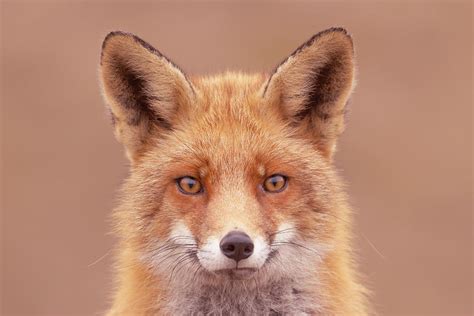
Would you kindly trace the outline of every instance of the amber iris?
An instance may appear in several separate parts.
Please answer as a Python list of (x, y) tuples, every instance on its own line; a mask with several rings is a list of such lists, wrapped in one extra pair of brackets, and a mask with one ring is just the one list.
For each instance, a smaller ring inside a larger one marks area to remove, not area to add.
[(196, 179), (192, 177), (186, 176), (181, 178), (177, 179), (177, 185), (180, 191), (185, 194), (189, 194), (193, 195), (198, 194), (202, 192), (202, 186), (200, 182)]
[(287, 184), (287, 178), (282, 175), (276, 174), (269, 177), (264, 181), (263, 186), (264, 190), (271, 193), (277, 193), (282, 191), (286, 188)]

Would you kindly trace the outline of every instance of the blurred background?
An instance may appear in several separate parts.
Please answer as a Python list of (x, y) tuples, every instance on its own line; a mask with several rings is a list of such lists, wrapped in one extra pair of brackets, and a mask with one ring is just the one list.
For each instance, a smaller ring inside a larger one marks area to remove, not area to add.
[(372, 301), (381, 315), (473, 315), (472, 163), (472, 3), (468, 1), (430, 1), (244, 2), (209, 2), (3, 1), (1, 6), (1, 315), (99, 315), (107, 308), (112, 279), (110, 250), (114, 243), (108, 220), (121, 182), (127, 174), (127, 163), (120, 145), (115, 141), (99, 90), (97, 71), (102, 40), (110, 30), (123, 30), (135, 33), (169, 56), (190, 75), (211, 74), (228, 70), (268, 72), (299, 45), (315, 33), (331, 26), (344, 26), (353, 34), (358, 63), (358, 84), (353, 97), (347, 130), (340, 141), (336, 164), (347, 181), (352, 203), (356, 211), (356, 230), (361, 266), (375, 294)]

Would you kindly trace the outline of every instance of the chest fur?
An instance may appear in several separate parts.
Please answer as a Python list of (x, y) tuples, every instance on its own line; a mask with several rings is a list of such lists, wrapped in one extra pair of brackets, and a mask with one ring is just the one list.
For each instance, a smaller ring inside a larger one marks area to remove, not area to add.
[(291, 280), (282, 280), (278, 282), (272, 282), (262, 285), (256, 280), (246, 280), (247, 283), (237, 281), (235, 284), (229, 282), (220, 286), (212, 285), (206, 285), (198, 288), (193, 286), (179, 291), (174, 291), (170, 295), (170, 299), (165, 306), (166, 314), (179, 315), (294, 315), (317, 314), (320, 308), (317, 302), (317, 297)]

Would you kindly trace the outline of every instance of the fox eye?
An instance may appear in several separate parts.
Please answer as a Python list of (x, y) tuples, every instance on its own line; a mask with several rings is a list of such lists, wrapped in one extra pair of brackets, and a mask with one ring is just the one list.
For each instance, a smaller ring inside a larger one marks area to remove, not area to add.
[(196, 179), (192, 177), (188, 176), (187, 176), (177, 179), (176, 181), (178, 188), (182, 193), (187, 194), (194, 195), (198, 194), (202, 192), (202, 186), (200, 182)]
[(278, 193), (286, 189), (287, 185), (287, 177), (284, 176), (279, 174), (276, 174), (269, 177), (264, 181), (263, 186), (264, 190), (271, 193)]

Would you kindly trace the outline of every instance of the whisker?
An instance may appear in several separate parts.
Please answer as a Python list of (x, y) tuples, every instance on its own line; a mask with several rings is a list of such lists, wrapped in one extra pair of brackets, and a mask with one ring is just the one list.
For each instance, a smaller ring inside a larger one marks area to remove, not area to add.
[(179, 259), (184, 253), (185, 256), (186, 252), (187, 251), (181, 252), (173, 253), (164, 257), (158, 262), (156, 263), (157, 267), (159, 265), (168, 259), (175, 257), (178, 257), (175, 260)]
[[(183, 266), (185, 266), (185, 263), (191, 260), (194, 260), (194, 258), (191, 253), (187, 253), (182, 257), (180, 257), (180, 258), (174, 265), (169, 278), (169, 282), (171, 282), (173, 278), (175, 271), (178, 272), (182, 269)], [(181, 267), (177, 270), (175, 270), (179, 267)]]
[[(386, 260), (386, 258), (382, 253), (365, 235), (361, 230), (356, 228), (360, 234), (373, 250), (384, 260)], [(338, 220), (347, 224), (350, 225), (350, 223), (342, 218), (334, 214), (329, 212), (326, 212), (323, 214), (331, 216), (337, 220)]]
[(176, 249), (184, 248), (187, 249), (197, 249), (197, 246), (193, 244), (166, 244), (154, 249), (150, 249), (154, 252), (169, 251)]
[(106, 253), (98, 258), (87, 266), (89, 268), (95, 265), (101, 261), (108, 256), (111, 250), (108, 250)]
[(293, 241), (286, 241), (284, 242), (278, 242), (272, 243), (271, 247), (272, 246), (277, 245), (291, 245), (299, 247), (312, 252), (316, 254), (322, 260), (320, 252), (316, 250), (305, 246)]
[(290, 228), (288, 228), (277, 231), (269, 235), (271, 237), (279, 234), (286, 233), (290, 233), (296, 231), (296, 229), (292, 227)]
[(368, 238), (369, 237), (367, 237), (361, 232), (362, 237), (363, 237), (374, 251), (384, 260), (386, 260), (386, 258), (378, 249)]
[(192, 283), (195, 283), (196, 278), (198, 274), (198, 273), (202, 267), (200, 263), (196, 261), (192, 264), (195, 265), (193, 264), (197, 265), (197, 269), (194, 271), (194, 275), (192, 281)]

